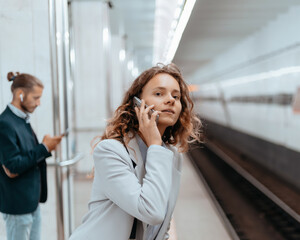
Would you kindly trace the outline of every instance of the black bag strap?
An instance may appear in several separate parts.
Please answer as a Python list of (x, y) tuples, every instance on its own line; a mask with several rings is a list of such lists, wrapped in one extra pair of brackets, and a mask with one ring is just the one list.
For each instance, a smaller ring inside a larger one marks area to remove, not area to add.
[(134, 220), (131, 233), (130, 236), (129, 240), (130, 239), (135, 239), (136, 237), (137, 222), (137, 220), (135, 217)]
[[(129, 239), (135, 239), (136, 237), (137, 221), (137, 220), (135, 217), (134, 220), (131, 232)], [(129, 152), (124, 142), (122, 142), (129, 156), (130, 156), (129, 153)], [(131, 159), (134, 169), (136, 167), (136, 163)]]
[[(130, 156), (130, 155), (128, 150), (124, 142), (123, 143), (123, 144), (129, 156)], [(131, 157), (130, 158), (131, 160), (134, 168), (136, 167), (136, 163), (132, 160)]]

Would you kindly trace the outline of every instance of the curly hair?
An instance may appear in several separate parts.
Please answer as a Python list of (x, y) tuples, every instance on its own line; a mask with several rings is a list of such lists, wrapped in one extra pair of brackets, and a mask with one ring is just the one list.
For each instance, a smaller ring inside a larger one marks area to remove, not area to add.
[(145, 85), (154, 77), (158, 74), (165, 73), (170, 75), (175, 78), (179, 85), (181, 94), (181, 100), (182, 109), (179, 117), (174, 126), (167, 127), (162, 138), (163, 142), (176, 146), (180, 152), (184, 152), (188, 150), (188, 144), (195, 141), (200, 141), (200, 135), (201, 121), (193, 112), (193, 103), (189, 95), (189, 91), (187, 85), (184, 80), (179, 69), (175, 64), (172, 63), (167, 65), (159, 64), (141, 73), (141, 75), (136, 78), (131, 86), (125, 94), (122, 103), (116, 110), (113, 117), (109, 120), (104, 133), (101, 138), (101, 140), (106, 139), (115, 139), (120, 141), (127, 145), (130, 139), (132, 139), (139, 130), (139, 124), (134, 107), (133, 97), (136, 96), (140, 98), (140, 96)]

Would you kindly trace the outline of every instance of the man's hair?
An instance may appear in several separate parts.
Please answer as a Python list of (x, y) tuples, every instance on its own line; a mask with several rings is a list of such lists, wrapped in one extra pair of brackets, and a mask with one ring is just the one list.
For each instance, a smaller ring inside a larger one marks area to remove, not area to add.
[(164, 64), (158, 64), (158, 65), (147, 70), (137, 77), (131, 86), (125, 94), (121, 105), (116, 110), (113, 117), (109, 121), (104, 133), (101, 138), (101, 140), (106, 139), (115, 139), (127, 144), (135, 135), (138, 131), (139, 127), (138, 120), (134, 107), (133, 97), (136, 96), (140, 98), (140, 96), (145, 85), (154, 77), (158, 74), (168, 74), (174, 78), (178, 83), (180, 88), (182, 109), (179, 117), (174, 126), (167, 127), (161, 139), (166, 143), (178, 146), (180, 151), (184, 152), (188, 150), (188, 143), (196, 141), (200, 141), (200, 134), (201, 122), (193, 112), (193, 103), (189, 95), (189, 91), (187, 85), (184, 80), (178, 67), (174, 64), (162, 65)]
[(24, 73), (20, 74), (21, 73), (17, 72), (14, 74), (13, 72), (9, 72), (7, 75), (7, 77), (8, 81), (12, 81), (11, 90), (13, 94), (15, 90), (20, 88), (24, 90), (25, 92), (29, 92), (32, 91), (34, 86), (38, 86), (42, 88), (44, 88), (44, 86), (42, 82), (39, 79), (32, 75)]

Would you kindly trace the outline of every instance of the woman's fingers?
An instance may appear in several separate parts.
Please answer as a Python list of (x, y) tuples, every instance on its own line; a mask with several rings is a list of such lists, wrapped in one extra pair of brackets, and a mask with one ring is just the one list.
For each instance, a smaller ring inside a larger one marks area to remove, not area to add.
[(154, 107), (154, 105), (146, 106), (148, 105), (146, 105), (144, 100), (142, 100), (141, 105), (141, 107), (139, 108), (135, 107), (135, 109), (139, 122), (143, 121), (144, 122), (149, 120), (150, 122), (151, 116), (150, 112)]
[[(158, 113), (157, 111), (151, 111), (154, 107), (154, 105), (148, 106), (146, 105), (144, 100), (142, 100), (140, 108), (136, 107), (135, 108), (135, 109), (139, 123), (139, 132), (143, 135), (145, 142), (148, 146), (155, 144), (157, 145), (161, 145), (162, 140), (155, 121)], [(147, 106), (146, 108), (144, 107)]]
[(139, 110), (140, 110), (136, 105), (134, 108), (137, 116), (139, 120)]
[(157, 115), (159, 114), (158, 111), (154, 111), (151, 115), (150, 121), (152, 122), (156, 122)]
[(154, 107), (154, 105), (151, 105), (149, 106), (145, 109), (143, 117), (147, 119), (148, 120), (152, 119), (151, 118), (151, 117), (153, 110), (152, 110)]
[(143, 115), (143, 113), (145, 109), (145, 101), (143, 100), (141, 100), (141, 106), (139, 110), (140, 110), (140, 117), (144, 116)]

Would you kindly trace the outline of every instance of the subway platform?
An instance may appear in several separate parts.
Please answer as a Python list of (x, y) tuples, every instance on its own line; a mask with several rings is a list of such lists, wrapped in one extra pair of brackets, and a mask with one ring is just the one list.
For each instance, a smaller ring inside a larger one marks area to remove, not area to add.
[[(170, 240), (217, 240), (221, 239), (224, 240), (231, 239), (204, 185), (201, 181), (186, 154), (185, 156), (181, 182), (181, 186), (176, 206), (171, 224), (170, 235)], [(55, 202), (55, 193), (54, 170), (53, 168), (49, 167), (48, 172), (48, 178), (49, 198), (46, 204), (41, 204), (42, 224), (42, 240), (53, 240), (57, 239), (56, 213)], [(74, 177), (74, 197), (75, 203), (74, 207), (75, 211), (75, 226), (79, 225), (83, 216), (87, 211), (87, 202), (88, 204), (92, 184), (92, 180), (81, 174)], [(0, 223), (0, 239), (6, 240), (4, 223), (1, 216)]]

